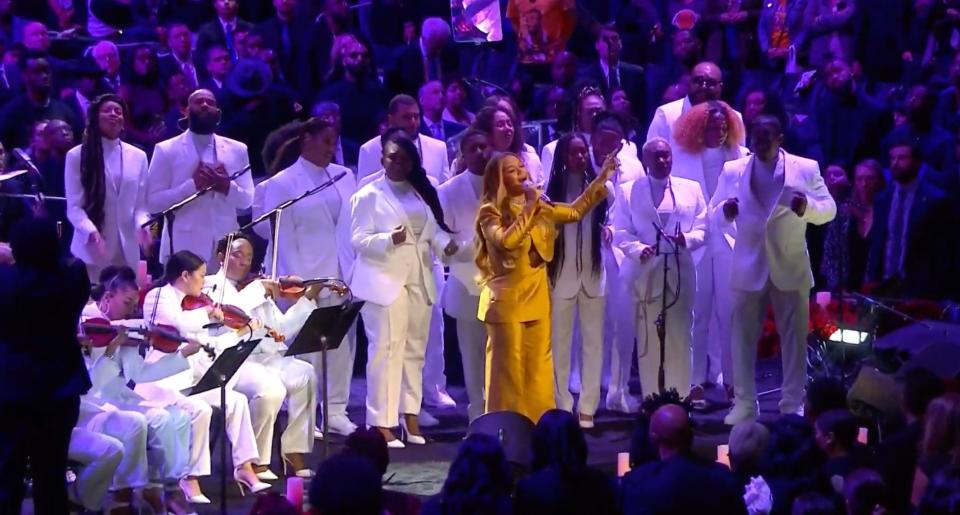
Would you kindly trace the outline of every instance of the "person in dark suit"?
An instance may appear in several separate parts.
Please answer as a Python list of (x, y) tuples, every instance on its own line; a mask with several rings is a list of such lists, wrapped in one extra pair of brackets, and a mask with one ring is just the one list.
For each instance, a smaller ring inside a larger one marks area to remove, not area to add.
[(174, 22), (168, 28), (168, 44), (171, 52), (158, 55), (158, 64), (161, 80), (166, 81), (176, 73), (182, 73), (187, 80), (187, 84), (191, 91), (198, 88), (201, 77), (198, 73), (198, 69), (192, 47), (192, 33), (186, 24), (179, 22)]
[(214, 45), (207, 48), (204, 58), (204, 66), (206, 74), (206, 78), (201, 80), (200, 85), (201, 89), (207, 89), (213, 92), (219, 103), (225, 100), (225, 82), (233, 64), (231, 60), (229, 50), (220, 45)]
[(416, 42), (405, 47), (397, 57), (393, 68), (388, 74), (388, 84), (394, 94), (407, 94), (415, 97), (423, 83), (432, 80), (440, 80), (459, 74), (459, 61), (458, 54), (451, 40), (451, 29), (447, 22), (438, 18), (427, 18), (423, 23), (420, 37)]
[(759, 63), (759, 47), (757, 41), (757, 22), (762, 4), (761, 0), (745, 0), (738, 2), (731, 2), (727, 0), (707, 0), (703, 14), (703, 29), (706, 52), (705, 59), (720, 64), (723, 68), (734, 72), (738, 69), (756, 67)]
[(91, 386), (76, 334), (80, 314), (89, 297), (90, 287), (84, 263), (61, 255), (55, 223), (45, 218), (29, 218), (18, 223), (13, 230), (11, 245), (15, 265), (0, 265), (0, 418), (3, 422), (0, 426), (0, 513), (20, 513), (24, 492), (24, 475), (28, 459), (34, 481), (33, 494), (35, 513), (42, 514), (68, 513), (68, 497), (64, 476), (71, 433), (78, 419), (80, 398)]
[(73, 129), (75, 134), (80, 134), (82, 127), (82, 121), (75, 117), (73, 110), (63, 102), (52, 95), (51, 86), (51, 67), (44, 56), (26, 51), (21, 54), (18, 65), (23, 78), (26, 91), (8, 102), (0, 112), (0, 141), (8, 148), (26, 147), (29, 143), (30, 131), (37, 120), (58, 118), (67, 121)]
[(556, 515), (589, 513), (599, 515), (617, 513), (615, 500), (616, 490), (614, 482), (604, 474), (587, 466), (587, 444), (577, 419), (571, 412), (555, 409), (546, 412), (538, 421), (533, 437), (533, 473), (518, 483), (514, 499), (513, 513), (529, 515)]
[(206, 51), (213, 46), (223, 46), (230, 55), (232, 61), (236, 61), (238, 57), (236, 47), (235, 33), (238, 31), (243, 32), (250, 32), (254, 28), (253, 24), (238, 17), (239, 5), (238, 0), (214, 0), (213, 4), (217, 14), (216, 19), (201, 26), (197, 33), (196, 50), (199, 55), (206, 55)]
[(445, 142), (456, 136), (466, 129), (465, 125), (443, 119), (443, 112), (445, 104), (445, 89), (440, 81), (429, 81), (420, 88), (419, 97), (423, 118), (419, 128), (420, 133)]
[(325, 87), (319, 95), (318, 100), (336, 103), (342, 112), (347, 112), (351, 114), (343, 123), (342, 138), (357, 141), (366, 141), (377, 133), (377, 126), (385, 113), (384, 105), (387, 100), (386, 92), (372, 72), (369, 60), (369, 50), (363, 42), (353, 41), (342, 52), (342, 62), (344, 70), (343, 78)]
[(311, 20), (296, 16), (295, 10), (296, 2), (282, 1), (274, 1), (275, 15), (257, 25), (256, 30), (263, 38), (264, 47), (273, 49), (278, 57), (284, 80), (290, 85), (300, 85), (300, 65), (309, 31)]
[[(642, 67), (620, 61), (622, 45), (619, 33), (612, 26), (603, 26), (597, 36), (595, 42), (598, 55), (598, 59), (588, 64), (579, 74), (580, 79), (592, 80), (599, 84), (605, 98), (609, 100), (612, 91), (616, 89), (623, 89), (628, 92), (631, 98), (640, 99), (644, 90)], [(635, 102), (636, 109), (640, 108), (640, 102)], [(637, 110), (635, 116), (639, 115), (641, 111)]]
[(89, 105), (97, 96), (105, 91), (105, 85), (102, 80), (105, 74), (92, 59), (83, 59), (67, 66), (67, 73), (73, 77), (73, 94), (65, 98), (64, 102), (72, 109), (77, 119), (82, 120), (86, 119), (86, 110)]
[(331, 52), (336, 36), (352, 31), (353, 25), (348, 4), (343, 0), (322, 0), (323, 10), (310, 27), (306, 47), (302, 56), (303, 60), (300, 64), (301, 68), (301, 81), (300, 88), (304, 91), (315, 91), (323, 87), (325, 79), (333, 67), (331, 60)]
[(315, 105), (312, 111), (313, 116), (319, 117), (336, 128), (338, 134), (338, 138), (333, 160), (334, 163), (353, 168), (357, 167), (360, 145), (357, 141), (343, 136), (342, 132), (342, 119), (339, 105), (333, 102), (327, 101), (321, 101)]
[(902, 296), (941, 299), (957, 297), (955, 265), (958, 258), (957, 243), (945, 229), (956, 226), (956, 210), (949, 195), (933, 184), (939, 173), (923, 164), (919, 151), (912, 141), (895, 142), (889, 150), (892, 185), (876, 197), (867, 269), (867, 282), (883, 282), (889, 285), (892, 293)]
[(702, 461), (692, 455), (691, 448), (693, 437), (687, 412), (681, 407), (676, 405), (666, 405), (654, 412), (650, 422), (650, 437), (653, 444), (657, 446), (660, 460), (644, 464), (628, 473), (622, 479), (619, 503), (619, 508), (624, 515), (643, 514), (649, 515), (718, 514), (730, 515), (746, 513), (741, 489), (733, 475), (722, 465), (712, 462)]
[(182, 23), (187, 25), (191, 31), (197, 31), (206, 22), (213, 18), (214, 12), (214, 8), (209, 0), (167, 0), (158, 8), (157, 19), (161, 24)]
[[(909, 89), (905, 102), (906, 123), (894, 128), (883, 141), (883, 147), (889, 150), (894, 142), (903, 141), (915, 141), (923, 161), (936, 170), (956, 176), (957, 170), (957, 163), (954, 146), (956, 142), (955, 135), (948, 132), (934, 123), (934, 111), (936, 107), (937, 97), (927, 86), (917, 85)], [(943, 188), (946, 184), (937, 184)], [(953, 188), (947, 191), (954, 192)]]

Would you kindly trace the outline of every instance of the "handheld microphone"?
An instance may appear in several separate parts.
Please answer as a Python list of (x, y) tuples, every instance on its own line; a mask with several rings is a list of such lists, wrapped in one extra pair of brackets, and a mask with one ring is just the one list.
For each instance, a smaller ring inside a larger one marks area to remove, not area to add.
[(531, 189), (539, 191), (539, 199), (547, 203), (552, 204), (551, 200), (546, 194), (546, 193), (538, 189), (534, 183), (528, 179), (522, 182), (524, 189)]

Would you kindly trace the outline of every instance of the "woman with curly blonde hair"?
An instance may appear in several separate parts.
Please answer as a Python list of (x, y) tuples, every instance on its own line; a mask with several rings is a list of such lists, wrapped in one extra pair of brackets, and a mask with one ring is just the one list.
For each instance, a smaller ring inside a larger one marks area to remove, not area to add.
[(559, 225), (579, 221), (607, 196), (606, 183), (618, 165), (615, 157), (608, 158), (601, 171), (572, 203), (555, 203), (544, 198), (541, 192), (529, 184), (530, 175), (516, 154), (502, 153), (491, 158), (484, 173), (481, 204), (476, 223), (476, 263), (480, 271), (479, 281), (481, 288), (478, 318), (484, 322), (487, 331), (486, 394), (486, 412), (506, 410), (520, 413), (535, 421), (547, 410), (555, 408), (554, 375), (551, 346), (551, 316), (550, 289), (547, 269), (554, 256), (554, 247)]
[[(702, 400), (704, 383), (732, 385), (732, 362), (730, 358), (730, 298), (729, 271), (732, 248), (724, 242), (720, 232), (708, 231), (708, 243), (700, 253), (694, 253), (694, 260), (697, 265), (697, 288), (693, 334), (691, 380), (693, 384), (690, 398), (696, 402)], [(709, 200), (713, 195), (725, 163), (747, 156), (747, 150), (736, 142), (744, 141), (744, 126), (738, 114), (727, 104), (721, 101), (708, 101), (692, 107), (677, 120), (673, 134), (675, 140), (673, 175), (700, 182), (705, 199)]]

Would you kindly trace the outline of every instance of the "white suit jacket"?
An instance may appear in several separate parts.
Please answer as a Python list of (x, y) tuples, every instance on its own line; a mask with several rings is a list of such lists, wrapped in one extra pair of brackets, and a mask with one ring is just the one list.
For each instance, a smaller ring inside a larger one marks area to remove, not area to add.
[[(441, 183), (445, 182), (450, 175), (446, 142), (421, 134), (413, 143), (420, 149), (422, 164), (427, 173)], [(357, 171), (357, 178), (360, 182), (368, 175), (382, 169), (382, 152), (381, 139), (378, 135), (360, 146)]]
[[(682, 97), (684, 98), (659, 106), (648, 128), (646, 142), (656, 137), (661, 137), (667, 140), (670, 144), (672, 148), (675, 147), (673, 136), (673, 132), (676, 122), (680, 116), (692, 107), (688, 96)], [(737, 144), (741, 146), (745, 145), (745, 135)], [(742, 120), (742, 116), (740, 112), (734, 110), (737, 116)]]
[(464, 171), (449, 180), (437, 189), (447, 225), (455, 233), (451, 236), (457, 241), (459, 247), (457, 253), (449, 257), (451, 279), (446, 282), (442, 296), (443, 308), (456, 318), (461, 318), (455, 315), (470, 313), (472, 308), (472, 317), (476, 318), (480, 289), (476, 281), (479, 271), (475, 263), (475, 249), (474, 242), (477, 213), (479, 209), (482, 184), (475, 191), (471, 181), (471, 171)]
[[(144, 151), (121, 141), (123, 175), (119, 190), (114, 187), (114, 182), (107, 177), (104, 211), (104, 227), (109, 228), (118, 227), (125, 264), (136, 270), (140, 255), (137, 231), (141, 223), (147, 222), (148, 216), (146, 201), (147, 157)], [(98, 230), (82, 207), (85, 201), (80, 169), (81, 146), (77, 145), (66, 154), (64, 179), (67, 208), (67, 217), (75, 229), (70, 248), (72, 254), (88, 264), (97, 264), (96, 251), (88, 243), (90, 234)]]
[[(231, 182), (228, 195), (211, 192), (184, 207), (176, 214), (174, 226), (174, 251), (190, 250), (211, 263), (215, 257), (215, 246), (217, 241), (228, 233), (237, 229), (237, 210), (249, 208), (253, 202), (254, 187), (250, 172)], [(147, 184), (147, 205), (150, 212), (157, 213), (182, 200), (197, 191), (192, 178), (200, 160), (191, 132), (187, 132), (157, 144), (149, 168)], [(228, 174), (233, 174), (249, 164), (246, 144), (222, 136), (214, 135), (217, 160), (223, 164)], [(162, 237), (160, 255), (161, 262), (165, 262), (169, 253), (169, 231), (165, 226)]]
[[(296, 275), (305, 279), (321, 277), (336, 277), (348, 282), (355, 257), (350, 240), (350, 199), (357, 189), (355, 175), (350, 169), (331, 163), (327, 168), (330, 179), (346, 172), (344, 177), (327, 189), (300, 201), (283, 211), (280, 217), (279, 245), (277, 271), (279, 275)], [(328, 180), (326, 175), (318, 174), (314, 165), (304, 162), (302, 158), (291, 166), (281, 171), (264, 183), (262, 209), (254, 215), (258, 216), (284, 202), (296, 197)], [(340, 198), (340, 205), (336, 224), (324, 196), (337, 194)], [(271, 270), (272, 246), (271, 240), (266, 255), (267, 270)], [(265, 227), (269, 228), (271, 224), (264, 222)]]
[[(614, 245), (624, 253), (620, 279), (631, 285), (628, 289), (641, 301), (658, 298), (663, 292), (662, 260), (667, 257), (673, 260), (673, 256), (652, 256), (645, 262), (641, 262), (640, 257), (645, 248), (656, 245), (657, 234), (652, 223), (659, 221), (657, 209), (654, 205), (649, 180), (640, 179), (618, 186), (613, 220), (614, 230)], [(686, 240), (686, 249), (680, 253), (681, 294), (692, 294), (696, 287), (695, 264), (692, 253), (704, 245), (707, 231), (707, 206), (698, 183), (678, 177), (670, 177), (673, 194), (667, 189), (660, 207), (663, 212), (662, 226), (667, 234), (672, 234), (677, 222)], [(671, 263), (674, 272), (669, 274), (667, 281), (676, 288), (676, 267)], [(661, 242), (661, 251), (669, 250), (669, 243)]]
[[(408, 266), (420, 266), (429, 302), (436, 302), (437, 292), (431, 252), (440, 257), (452, 237), (440, 229), (430, 210), (426, 209), (427, 217), (426, 224), (418, 240), (411, 242), (414, 232), (400, 202), (386, 183), (388, 179), (381, 177), (360, 189), (351, 199), (351, 242), (357, 254), (350, 286), (355, 297), (384, 306), (392, 304), (399, 296), (405, 282)], [(394, 229), (401, 224), (407, 228), (408, 240), (399, 246), (394, 246), (391, 235)], [(416, 246), (415, 252), (405, 252), (402, 246)]]
[[(817, 162), (781, 151), (783, 163), (784, 183), (783, 191), (771, 211), (764, 210), (750, 187), (750, 175), (754, 169), (752, 156), (725, 163), (716, 192), (710, 202), (711, 221), (717, 232), (718, 245), (727, 245), (733, 249), (731, 283), (734, 288), (746, 291), (758, 291), (763, 288), (768, 277), (777, 288), (782, 291), (809, 290), (814, 283), (806, 243), (806, 224), (822, 225), (832, 220), (836, 213), (836, 205), (822, 179)], [(723, 214), (723, 203), (733, 197), (739, 198), (739, 214), (734, 223), (728, 223)], [(803, 193), (807, 199), (807, 207), (803, 217), (799, 217), (789, 208), (793, 192)]]

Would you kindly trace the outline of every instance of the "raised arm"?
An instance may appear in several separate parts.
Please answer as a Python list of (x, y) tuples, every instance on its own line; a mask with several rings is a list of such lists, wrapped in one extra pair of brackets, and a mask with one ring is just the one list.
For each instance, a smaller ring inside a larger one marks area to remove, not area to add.
[(575, 201), (569, 204), (563, 203), (550, 204), (547, 213), (551, 220), (559, 224), (579, 221), (594, 207), (607, 197), (608, 191), (606, 185), (620, 164), (616, 156), (619, 151), (619, 148), (606, 159), (600, 172)]

